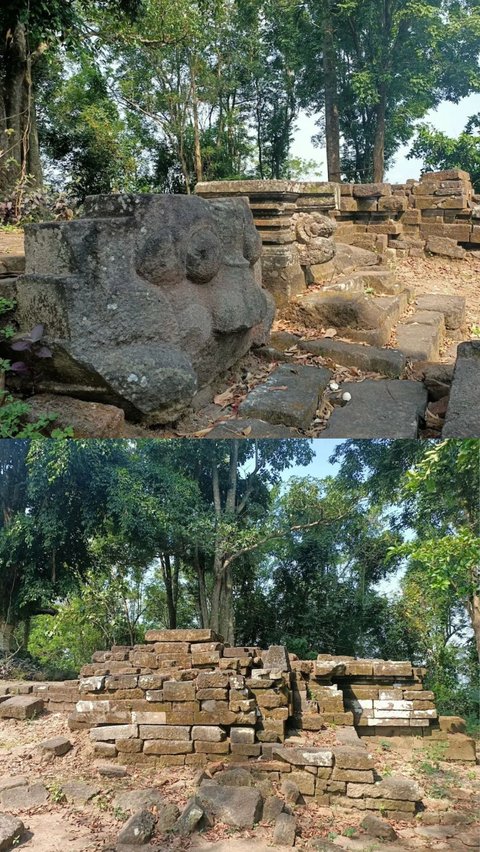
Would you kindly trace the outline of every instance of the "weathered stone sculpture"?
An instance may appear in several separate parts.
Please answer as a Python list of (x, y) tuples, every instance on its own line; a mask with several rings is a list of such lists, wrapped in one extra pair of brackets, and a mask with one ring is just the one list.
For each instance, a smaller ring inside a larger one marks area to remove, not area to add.
[(287, 181), (283, 180), (247, 180), (242, 181), (221, 181), (198, 184), (195, 191), (200, 196), (211, 199), (244, 196), (248, 198), (263, 245), (262, 261), (264, 285), (274, 298), (277, 306), (281, 307), (306, 290), (309, 283), (325, 280), (325, 275), (332, 272), (329, 265), (336, 251), (333, 235), (337, 222), (327, 214), (340, 207), (340, 186), (332, 183)]
[(246, 353), (269, 313), (267, 294), (261, 289), (259, 265), (261, 242), (245, 199), (206, 201), (196, 197), (149, 195), (112, 195), (87, 198), (84, 217), (70, 222), (54, 222), (26, 227), (26, 275), (17, 281), (18, 312), (23, 329), (43, 322), (54, 359), (45, 363), (48, 371), (44, 389), (120, 405), (132, 418), (149, 423), (173, 422), (191, 401), (197, 391)]

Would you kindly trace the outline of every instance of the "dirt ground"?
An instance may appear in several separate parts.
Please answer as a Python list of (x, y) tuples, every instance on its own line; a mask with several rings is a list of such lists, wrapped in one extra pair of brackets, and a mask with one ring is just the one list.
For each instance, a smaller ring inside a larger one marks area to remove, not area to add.
[[(23, 775), (31, 782), (42, 781), (50, 791), (50, 800), (43, 806), (19, 814), (28, 829), (28, 834), (17, 848), (39, 852), (98, 852), (113, 848), (126, 815), (116, 812), (113, 802), (115, 795), (122, 791), (150, 787), (158, 788), (165, 800), (182, 808), (194, 791), (195, 770), (181, 767), (168, 769), (130, 768), (126, 779), (101, 778), (95, 768), (88, 732), (72, 732), (68, 730), (66, 714), (44, 714), (35, 720), (24, 722), (5, 720), (0, 721), (0, 776)], [(299, 831), (295, 848), (306, 848), (310, 837), (323, 837), (343, 849), (364, 852), (423, 849), (459, 852), (478, 847), (479, 826), (474, 820), (480, 801), (480, 765), (442, 762), (438, 750), (431, 740), (408, 737), (369, 742), (369, 748), (375, 755), (378, 772), (383, 775), (402, 774), (416, 779), (424, 792), (425, 812), (418, 815), (415, 823), (392, 823), (400, 838), (394, 845), (384, 845), (366, 836), (359, 828), (362, 812), (320, 807), (312, 802), (294, 807)], [(165, 852), (189, 850), (201, 852), (249, 852), (254, 847), (257, 852), (264, 852), (271, 845), (272, 827), (261, 823), (254, 831), (238, 831), (223, 824), (187, 839), (164, 836), (154, 840)], [(67, 804), (62, 795), (62, 784), (68, 780), (82, 780), (95, 783), (100, 789), (100, 794), (85, 806)], [(38, 742), (60, 735), (68, 736), (74, 747), (66, 756), (58, 758), (44, 756), (38, 749)], [(334, 742), (334, 731), (307, 736), (308, 741), (327, 746)], [(447, 814), (453, 814), (454, 825), (440, 824)]]

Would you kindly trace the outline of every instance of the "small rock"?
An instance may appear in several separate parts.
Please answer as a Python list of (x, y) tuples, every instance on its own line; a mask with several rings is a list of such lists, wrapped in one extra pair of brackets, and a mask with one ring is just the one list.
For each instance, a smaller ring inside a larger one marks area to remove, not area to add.
[(152, 813), (146, 810), (142, 810), (131, 817), (127, 822), (118, 836), (118, 844), (130, 844), (134, 846), (140, 846), (148, 842), (151, 838), (155, 830), (156, 820)]
[(66, 738), (61, 736), (40, 743), (39, 748), (48, 753), (58, 756), (62, 756), (72, 749), (72, 743)]
[(254, 787), (254, 779), (249, 771), (241, 768), (234, 768), (234, 769), (222, 771), (216, 774), (214, 779), (216, 783), (224, 786), (235, 787)]
[(127, 767), (119, 765), (108, 763), (100, 761), (96, 761), (94, 765), (100, 775), (107, 777), (115, 777), (119, 778), (127, 776)]
[(101, 788), (97, 786), (80, 781), (70, 781), (62, 784), (62, 791), (68, 801), (78, 804), (85, 804), (101, 792)]
[(153, 806), (159, 809), (163, 808), (167, 803), (156, 788), (147, 788), (145, 789), (123, 792), (116, 796), (114, 802), (115, 807), (127, 813), (133, 813), (141, 810), (145, 810)]
[(9, 850), (13, 848), (23, 835), (25, 828), (23, 822), (18, 818), (5, 814), (0, 814), (0, 851)]
[(298, 802), (300, 795), (300, 791), (296, 783), (290, 780), (286, 779), (281, 786), (281, 791), (285, 798), (285, 801), (290, 804), (295, 804)]
[(180, 810), (175, 804), (166, 803), (157, 811), (157, 829), (160, 834), (164, 834), (171, 831), (174, 827), (180, 815)]
[(173, 827), (174, 832), (182, 836), (187, 836), (194, 832), (203, 818), (204, 814), (203, 810), (194, 797), (189, 800), (189, 801)]
[(444, 237), (432, 236), (428, 236), (425, 249), (427, 253), (438, 255), (455, 259), (464, 259), (466, 256), (466, 251), (458, 244), (456, 240)]
[(263, 812), (263, 822), (274, 822), (284, 809), (284, 802), (279, 797), (271, 795), (267, 797), (264, 803)]
[(0, 795), (0, 800), (3, 806), (11, 810), (17, 811), (26, 810), (43, 805), (47, 802), (49, 795), (47, 788), (41, 783), (38, 782), (31, 785), (14, 787), (4, 790)]
[(117, 438), (122, 436), (125, 423), (125, 416), (124, 411), (114, 406), (85, 401), (66, 396), (58, 396), (51, 394), (41, 394), (28, 400), (30, 407), (30, 419), (35, 420), (41, 416), (56, 415), (56, 419), (53, 423), (53, 428), (65, 428), (69, 426), (73, 428), (74, 438)]
[(366, 814), (361, 823), (361, 827), (370, 835), (385, 840), (389, 840), (393, 841), (397, 839), (398, 836), (392, 826), (384, 820), (379, 818), (372, 814)]
[(260, 794), (257, 790), (244, 787), (238, 788), (223, 786), (212, 783), (210, 784), (202, 784), (197, 795), (197, 800), (209, 819), (215, 818), (219, 821), (240, 828), (247, 828), (252, 829), (255, 823), (259, 821), (262, 813), (262, 799)]
[(286, 365), (276, 369), (264, 383), (258, 385), (250, 392), (245, 401), (241, 403), (239, 410), (240, 416), (256, 418), (276, 424), (303, 429), (308, 429), (315, 415), (320, 396), (326, 388), (331, 377), (331, 372), (321, 367)]
[(296, 827), (296, 821), (294, 816), (282, 812), (276, 819), (273, 837), (273, 844), (280, 846), (288, 846), (293, 847), (295, 843)]

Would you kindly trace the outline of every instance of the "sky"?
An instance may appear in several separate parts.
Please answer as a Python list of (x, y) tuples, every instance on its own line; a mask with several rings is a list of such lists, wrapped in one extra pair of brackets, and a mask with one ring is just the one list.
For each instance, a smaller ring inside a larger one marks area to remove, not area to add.
[[(475, 94), (463, 99), (457, 104), (444, 102), (435, 110), (430, 111), (420, 123), (427, 123), (453, 137), (458, 136), (465, 126), (469, 118), (480, 111), (480, 94)], [(311, 142), (311, 137), (318, 132), (315, 122), (315, 117), (309, 117), (302, 113), (298, 121), (298, 127), (292, 148), (291, 156), (309, 160), (314, 160), (318, 165), (315, 171), (321, 173), (320, 178), (316, 174), (306, 175), (305, 179), (327, 180), (326, 165), (326, 153), (324, 148), (315, 148)], [(395, 161), (386, 176), (386, 180), (393, 183), (404, 183), (408, 178), (419, 179), (423, 161), (416, 159), (407, 160), (406, 156), (410, 150), (411, 144), (401, 147), (396, 156)]]

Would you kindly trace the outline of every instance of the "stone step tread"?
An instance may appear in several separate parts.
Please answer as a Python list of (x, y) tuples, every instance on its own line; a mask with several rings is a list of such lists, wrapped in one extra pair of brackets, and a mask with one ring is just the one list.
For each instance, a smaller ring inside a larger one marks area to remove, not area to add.
[(352, 343), (328, 338), (323, 338), (316, 340), (304, 340), (298, 343), (300, 349), (332, 360), (336, 364), (349, 367), (355, 367), (366, 372), (377, 372), (393, 378), (400, 378), (406, 366), (406, 359), (405, 354), (397, 350)]
[(272, 372), (267, 380), (253, 389), (239, 408), (240, 417), (252, 418), (299, 429), (308, 429), (315, 415), (319, 401), (332, 376), (331, 371), (321, 367), (282, 365)]
[(417, 438), (419, 422), (425, 411), (428, 399), (427, 391), (419, 382), (395, 380), (366, 381), (358, 383), (349, 383), (342, 385), (342, 391), (350, 393), (352, 398), (348, 405), (335, 409), (330, 418), (327, 428), (321, 435), (325, 438)]

